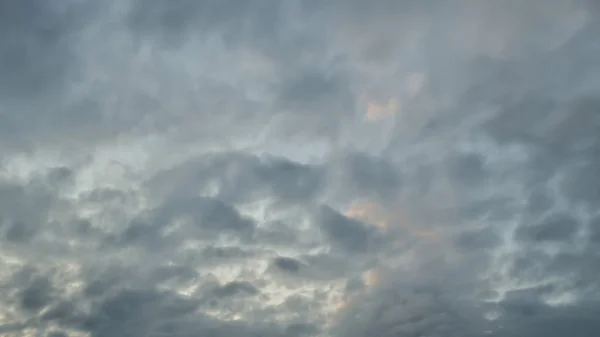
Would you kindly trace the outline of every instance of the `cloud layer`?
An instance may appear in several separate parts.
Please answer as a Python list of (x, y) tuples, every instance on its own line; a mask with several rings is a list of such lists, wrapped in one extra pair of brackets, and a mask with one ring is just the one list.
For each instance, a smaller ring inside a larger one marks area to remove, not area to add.
[(595, 1), (448, 1), (178, 0), (76, 1), (0, 0), (0, 336), (208, 336), (337, 337), (402, 336), (592, 337), (600, 330), (596, 314), (600, 308), (600, 36), (600, 9)]

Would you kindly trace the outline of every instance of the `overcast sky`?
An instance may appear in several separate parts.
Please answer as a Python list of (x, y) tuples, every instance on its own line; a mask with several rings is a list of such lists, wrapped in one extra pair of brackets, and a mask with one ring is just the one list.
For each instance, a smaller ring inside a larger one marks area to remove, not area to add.
[(600, 5), (594, 0), (105, 0), (0, 0), (0, 336), (58, 337), (552, 337), (597, 337), (600, 333)]

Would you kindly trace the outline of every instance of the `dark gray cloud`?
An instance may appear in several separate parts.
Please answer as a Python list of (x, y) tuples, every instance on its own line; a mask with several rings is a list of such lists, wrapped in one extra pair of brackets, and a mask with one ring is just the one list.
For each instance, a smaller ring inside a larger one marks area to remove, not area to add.
[(456, 243), (459, 248), (464, 250), (467, 252), (476, 252), (476, 254), (481, 254), (480, 250), (485, 249), (492, 249), (496, 247), (502, 243), (497, 233), (495, 233), (492, 229), (488, 228), (483, 228), (485, 229), (480, 229), (465, 231), (459, 234), (459, 235), (456, 239)]
[(333, 243), (335, 247), (351, 253), (365, 253), (374, 248), (372, 246), (376, 238), (377, 233), (369, 228), (364, 223), (347, 217), (339, 213), (333, 209), (327, 206), (323, 206), (318, 209), (315, 221), (321, 229), (326, 237)]
[(0, 331), (0, 335), (73, 336), (304, 336), (595, 336), (600, 328), (594, 316), (599, 306), (600, 199), (600, 118), (599, 110), (600, 10), (595, 1), (502, 1), (366, 1), (182, 0), (76, 1), (0, 0)]
[(269, 42), (277, 37), (277, 26), (283, 17), (280, 13), (283, 5), (275, 1), (261, 1), (254, 3), (248, 3), (236, 0), (219, 2), (209, 1), (195, 1), (181, 0), (168, 4), (153, 0), (145, 1), (135, 1), (128, 18), (129, 23), (137, 34), (157, 36), (169, 44), (186, 38), (190, 31), (199, 31), (217, 34), (230, 43), (235, 44), (243, 43), (249, 37), (256, 39), (263, 38)]
[[(3, 100), (7, 100), (11, 98), (32, 98), (44, 94), (44, 90), (59, 86), (72, 56), (69, 43), (69, 34), (77, 22), (72, 9), (62, 10), (47, 2), (34, 0), (20, 1), (12, 1), (8, 0), (2, 2), (1, 7), (2, 36), (1, 41), (2, 58), (1, 69), (3, 76), (2, 84)], [(7, 120), (3, 125), (10, 127), (10, 120)], [(3, 118), (9, 118), (10, 114), (3, 114)], [(44, 54), (44, 59), (40, 58), (39, 54)]]
[(284, 271), (288, 272), (297, 273), (303, 266), (301, 262), (295, 259), (287, 257), (277, 257), (273, 262), (274, 267), (275, 267)]
[(230, 282), (216, 289), (215, 290), (215, 295), (219, 297), (227, 297), (239, 294), (254, 295), (258, 293), (258, 289), (255, 286), (248, 282), (237, 282), (233, 281), (235, 282)]
[(78, 103), (67, 106), (69, 85), (76, 85), (76, 80), (81, 64), (76, 47), (79, 32), (83, 31), (96, 14), (96, 6), (90, 3), (82, 2), (61, 3), (34, 0), (18, 1), (7, 0), (0, 3), (0, 55), (0, 72), (2, 76), (0, 87), (2, 103), (0, 107), (0, 140), (2, 140), (2, 151), (16, 148), (34, 150), (40, 141), (58, 140), (63, 127), (67, 127), (74, 135), (82, 136), (79, 129), (84, 128), (88, 130), (88, 136), (92, 136), (95, 127), (102, 117), (96, 106), (86, 104), (87, 98), (77, 97)]
[(52, 337), (69, 337), (63, 332), (57, 331), (53, 331), (49, 333), (45, 336)]
[(530, 240), (539, 242), (552, 241), (571, 241), (577, 233), (580, 226), (577, 220), (568, 214), (553, 214), (544, 218), (538, 223), (522, 226), (516, 233), (519, 239)]
[(160, 172), (148, 182), (149, 187), (163, 193), (175, 193), (176, 196), (189, 193), (193, 194), (214, 184), (218, 189), (218, 195), (221, 199), (236, 203), (242, 203), (269, 196), (275, 197), (277, 202), (294, 203), (306, 203), (318, 196), (325, 183), (324, 170), (319, 166), (298, 163), (285, 158), (257, 156), (249, 154), (224, 152), (222, 153), (211, 153), (189, 161), (177, 167)]

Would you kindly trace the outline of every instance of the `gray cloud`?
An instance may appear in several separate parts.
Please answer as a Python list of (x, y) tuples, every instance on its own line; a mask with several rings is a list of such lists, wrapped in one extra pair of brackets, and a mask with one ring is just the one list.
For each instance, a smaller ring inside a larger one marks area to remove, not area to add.
[(164, 336), (498, 336), (596, 336), (599, 282), (600, 215), (598, 82), (600, 10), (594, 0), (518, 2), (445, 1), (260, 1), (70, 1), (0, 0), (0, 336)]
[[(69, 33), (76, 21), (71, 12), (58, 10), (51, 4), (41, 1), (31, 0), (29, 1), (3, 1), (2, 6), (2, 49), (3, 54), (2, 71), (3, 75), (2, 86), (5, 100), (15, 96), (23, 98), (35, 97), (50, 87), (58, 86), (66, 68), (70, 57), (69, 42)], [(45, 54), (45, 62), (37, 58), (39, 54)], [(3, 114), (5, 118), (11, 116)]]
[(275, 259), (274, 258), (273, 264), (276, 268), (289, 272), (295, 273), (299, 271), (302, 266), (302, 263), (296, 259), (284, 257), (279, 257)]
[(521, 227), (517, 233), (518, 237), (523, 239), (541, 242), (548, 241), (569, 241), (576, 235), (579, 225), (576, 219), (566, 214), (553, 214), (543, 219), (538, 223), (531, 225)]
[(78, 103), (67, 105), (63, 102), (68, 100), (69, 84), (73, 85), (81, 64), (76, 47), (79, 32), (87, 28), (88, 22), (94, 18), (96, 9), (92, 3), (72, 3), (61, 5), (56, 3), (36, 0), (16, 1), (8, 0), (1, 3), (1, 20), (0, 51), (2, 58), (0, 63), (2, 102), (0, 106), (0, 137), (3, 151), (16, 148), (22, 150), (34, 150), (40, 141), (55, 140), (63, 127), (67, 126), (74, 134), (81, 132), (77, 129), (87, 128), (89, 137), (101, 118), (100, 112), (94, 106), (85, 103), (86, 99), (78, 96)]
[(316, 221), (321, 228), (324, 234), (333, 242), (335, 246), (345, 251), (361, 253), (367, 252), (371, 247), (371, 240), (373, 233), (368, 229), (366, 225), (358, 221), (346, 217), (327, 206), (319, 207)]

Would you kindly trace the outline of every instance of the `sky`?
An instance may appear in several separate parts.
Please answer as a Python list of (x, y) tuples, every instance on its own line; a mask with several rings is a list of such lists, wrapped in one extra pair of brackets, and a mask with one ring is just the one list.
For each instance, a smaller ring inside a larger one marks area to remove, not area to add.
[(600, 61), (600, 6), (596, 0), (324, 0), (0, 0), (0, 336), (80, 337), (480, 337), (596, 337), (600, 331)]

